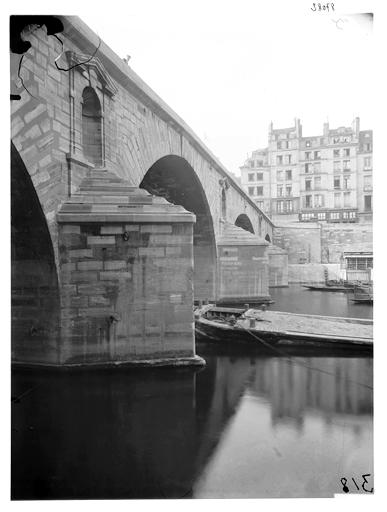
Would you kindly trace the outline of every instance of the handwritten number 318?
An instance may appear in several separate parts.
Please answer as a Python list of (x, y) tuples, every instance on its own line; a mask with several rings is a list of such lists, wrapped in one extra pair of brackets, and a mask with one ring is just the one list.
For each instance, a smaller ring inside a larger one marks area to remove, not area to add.
[[(363, 482), (361, 486), (364, 491), (370, 493), (374, 492), (373, 491), (373, 486), (371, 489), (367, 489), (365, 485), (369, 483), (367, 479), (368, 476), (371, 476), (371, 474), (365, 474), (361, 476), (363, 477)], [(350, 490), (348, 486), (347, 487), (347, 482), (348, 482), (347, 478), (344, 477), (340, 479), (340, 480), (343, 486), (343, 491), (347, 494)], [(354, 478), (352, 476), (352, 481), (353, 481), (358, 491), (360, 489)]]

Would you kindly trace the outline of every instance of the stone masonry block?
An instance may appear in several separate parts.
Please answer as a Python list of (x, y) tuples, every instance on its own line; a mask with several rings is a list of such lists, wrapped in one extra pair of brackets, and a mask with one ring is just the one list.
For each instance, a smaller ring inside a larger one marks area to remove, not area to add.
[(71, 259), (86, 258), (91, 258), (93, 257), (93, 253), (92, 249), (75, 249), (69, 251), (69, 255)]
[(84, 282), (97, 281), (98, 276), (97, 272), (86, 272), (76, 271), (71, 274), (71, 282), (73, 283)]
[[(65, 233), (71, 233), (80, 234), (80, 226), (78, 225), (64, 225), (62, 229), (62, 232)], [(74, 252), (73, 250), (72, 252)]]
[(103, 266), (103, 262), (101, 261), (83, 261), (77, 263), (77, 269), (82, 271), (87, 270), (102, 270)]
[(105, 235), (122, 234), (123, 232), (123, 227), (121, 226), (102, 226), (101, 229), (101, 235)]
[(24, 116), (24, 119), (26, 123), (29, 123), (42, 113), (46, 111), (46, 105), (44, 104), (39, 104), (39, 105), (29, 112)]
[(113, 245), (117, 242), (116, 241), (114, 236), (88, 236), (87, 239), (87, 245)]
[(89, 299), (89, 306), (93, 307), (94, 306), (109, 306), (110, 304), (110, 299), (101, 295), (97, 295), (93, 296), (90, 296)]
[(91, 296), (107, 294), (106, 293), (107, 291), (105, 283), (104, 284), (98, 283), (94, 283), (96, 284), (80, 284), (77, 286), (78, 294), (81, 295), (93, 295)]
[(159, 224), (150, 224), (148, 225), (146, 224), (141, 226), (141, 232), (144, 233), (172, 233), (172, 226), (167, 224), (163, 225), (164, 224), (157, 225)]
[(100, 272), (100, 279), (101, 281), (112, 280), (116, 280), (131, 279), (132, 275), (132, 273), (128, 271), (129, 272), (117, 272), (108, 271), (104, 272)]
[(162, 247), (140, 247), (139, 250), (139, 256), (156, 257), (164, 257), (165, 255), (165, 249)]
[(104, 270), (119, 270), (126, 269), (128, 264), (127, 263), (126, 261), (122, 260), (115, 260), (111, 261), (105, 261), (104, 264)]

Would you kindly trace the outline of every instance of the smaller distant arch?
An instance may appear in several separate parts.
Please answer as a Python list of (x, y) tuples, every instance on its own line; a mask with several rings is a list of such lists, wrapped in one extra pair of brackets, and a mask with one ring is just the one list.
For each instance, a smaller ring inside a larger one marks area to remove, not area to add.
[(271, 243), (271, 239), (269, 234), (266, 234), (265, 239), (267, 241), (270, 243)]
[(238, 216), (235, 222), (235, 225), (241, 228), (254, 234), (254, 231), (253, 226), (250, 219), (247, 215), (243, 213)]

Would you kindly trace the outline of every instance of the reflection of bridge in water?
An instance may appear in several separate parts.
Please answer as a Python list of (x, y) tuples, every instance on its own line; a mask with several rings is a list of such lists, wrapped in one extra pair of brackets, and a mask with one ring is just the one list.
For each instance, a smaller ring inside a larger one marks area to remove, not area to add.
[(291, 363), (287, 359), (275, 358), (269, 362), (262, 360), (257, 360), (256, 369), (252, 378), (252, 383), (249, 387), (249, 392), (260, 396), (264, 396), (270, 399), (273, 423), (289, 418), (301, 422), (306, 411), (317, 411), (325, 416), (328, 422), (332, 414), (363, 415), (372, 414), (372, 359), (364, 358), (308, 358), (307, 363), (299, 358), (294, 358)]
[(102, 380), (100, 373), (38, 376), (31, 373), (18, 373), (14, 378), (13, 395), (18, 396), (30, 390), (20, 401), (13, 404), (12, 465), (13, 497), (18, 498), (109, 498), (174, 497), (191, 496), (192, 488), (213, 455), (223, 434), (240, 406), (242, 397), (254, 395), (264, 399), (271, 411), (272, 426), (290, 420), (301, 427), (305, 414), (315, 410), (328, 421), (331, 417), (344, 414), (355, 425), (357, 416), (368, 417), (372, 411), (372, 390), (355, 382), (372, 385), (372, 359), (354, 359), (312, 358), (307, 361), (307, 367), (274, 358), (267, 359), (206, 355), (207, 367), (201, 372), (168, 370), (106, 373)]

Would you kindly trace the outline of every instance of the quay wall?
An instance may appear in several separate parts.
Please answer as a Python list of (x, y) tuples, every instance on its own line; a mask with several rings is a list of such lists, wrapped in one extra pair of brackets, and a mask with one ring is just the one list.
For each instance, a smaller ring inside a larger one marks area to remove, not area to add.
[(342, 253), (346, 251), (372, 251), (372, 223), (350, 224), (330, 224), (315, 223), (304, 225), (288, 225), (276, 226), (274, 230), (274, 244), (284, 249), (288, 252), (289, 264), (303, 264), (326, 263), (331, 264), (340, 263)]
[(313, 263), (309, 264), (288, 264), (288, 280), (289, 284), (302, 283), (324, 282), (325, 278), (324, 270), (328, 270), (328, 279), (336, 280), (342, 278), (342, 272), (340, 269), (340, 264), (328, 264)]

